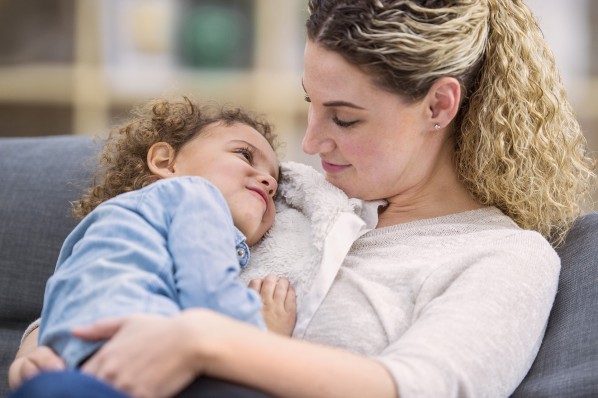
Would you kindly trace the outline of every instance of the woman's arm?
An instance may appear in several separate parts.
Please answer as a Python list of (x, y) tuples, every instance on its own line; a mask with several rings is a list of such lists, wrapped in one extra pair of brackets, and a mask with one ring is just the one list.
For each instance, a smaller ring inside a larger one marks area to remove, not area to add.
[(9, 385), (13, 390), (25, 381), (43, 370), (61, 370), (65, 369), (65, 365), (62, 359), (57, 355), (48, 347), (37, 347), (38, 333), (38, 329), (36, 328), (24, 338), (14, 360), (9, 369)]
[[(213, 326), (210, 336), (203, 341), (198, 338), (198, 362), (206, 361), (201, 355), (213, 349), (209, 356), (213, 359), (206, 362), (205, 374), (219, 378), (228, 378), (239, 383), (246, 384), (276, 396), (295, 397), (396, 397), (396, 389), (392, 379), (386, 368), (377, 361), (341, 350), (274, 335), (261, 333), (249, 328), (229, 325), (229, 321), (216, 314), (189, 314), (190, 317), (197, 317)], [(232, 333), (227, 335), (223, 333), (228, 330)]]
[(198, 309), (187, 311), (172, 318), (141, 316), (100, 323), (87, 328), (78, 329), (73, 332), (81, 338), (96, 339), (112, 337), (83, 367), (83, 371), (94, 375), (133, 395), (164, 397), (177, 393), (196, 377), (206, 375), (250, 386), (276, 396), (295, 397), (361, 397), (365, 396), (386, 397), (397, 397), (397, 391), (392, 378), (384, 366), (374, 360), (344, 351), (288, 338), (272, 333), (265, 333), (252, 326), (210, 311)]

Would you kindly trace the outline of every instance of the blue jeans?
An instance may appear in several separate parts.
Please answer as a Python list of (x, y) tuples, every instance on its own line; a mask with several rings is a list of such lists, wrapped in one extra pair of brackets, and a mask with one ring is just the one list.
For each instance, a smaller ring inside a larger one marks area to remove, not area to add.
[(16, 390), (11, 393), (7, 398), (34, 398), (38, 397), (49, 398), (79, 398), (83, 397), (90, 398), (128, 398), (126, 395), (118, 391), (109, 385), (98, 380), (92, 377), (76, 371), (65, 371), (61, 372), (47, 372), (41, 373), (29, 380)]
[[(128, 396), (105, 383), (92, 377), (76, 371), (66, 371), (62, 372), (47, 372), (39, 374), (25, 383), (19, 388), (11, 393), (7, 398), (129, 398)], [(257, 391), (248, 388), (209, 378), (198, 378), (177, 396), (177, 398), (269, 398), (269, 396)]]

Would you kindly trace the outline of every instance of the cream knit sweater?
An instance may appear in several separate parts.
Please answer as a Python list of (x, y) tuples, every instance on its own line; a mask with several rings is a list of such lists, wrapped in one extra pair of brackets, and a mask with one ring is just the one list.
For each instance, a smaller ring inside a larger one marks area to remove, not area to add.
[(283, 165), (282, 193), (274, 226), (264, 240), (253, 249), (251, 262), (242, 275), (245, 281), (271, 272), (288, 276), (298, 288), (298, 321), (294, 336), (318, 343), (335, 346), (376, 358), (385, 365), (394, 379), (400, 397), (506, 397), (513, 391), (525, 375), (537, 353), (556, 291), (561, 261), (546, 240), (534, 232), (522, 230), (496, 208), (488, 208), (376, 229), (376, 209), (382, 202), (366, 203), (348, 198), (340, 191), (326, 182), (320, 174), (303, 165), (287, 163)]

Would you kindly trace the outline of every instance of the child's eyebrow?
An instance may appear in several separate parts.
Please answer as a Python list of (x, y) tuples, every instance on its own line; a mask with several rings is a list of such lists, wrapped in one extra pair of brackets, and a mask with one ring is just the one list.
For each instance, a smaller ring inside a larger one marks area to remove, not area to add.
[[(240, 144), (248, 147), (254, 152), (256, 156), (265, 160), (267, 160), (267, 158), (263, 152), (261, 150), (250, 143), (244, 140), (231, 140), (230, 142), (234, 144)], [(278, 165), (270, 170), (270, 174), (278, 181), (278, 180), (280, 176), (280, 166)]]

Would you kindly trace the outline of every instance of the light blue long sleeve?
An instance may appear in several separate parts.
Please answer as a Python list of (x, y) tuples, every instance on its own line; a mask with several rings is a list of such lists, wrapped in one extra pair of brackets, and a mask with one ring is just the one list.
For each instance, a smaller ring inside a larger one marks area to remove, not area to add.
[(245, 286), (238, 278), (239, 268), (248, 262), (249, 252), (243, 236), (233, 224), (231, 215), (224, 199), (216, 187), (200, 177), (181, 177), (160, 180), (142, 189), (120, 195), (100, 205), (83, 220), (67, 238), (60, 253), (55, 273), (48, 281), (45, 294), (39, 343), (53, 348), (73, 369), (97, 350), (102, 343), (88, 343), (71, 336), (72, 327), (84, 325), (103, 319), (139, 313), (149, 313), (170, 316), (190, 307), (206, 307), (265, 329), (265, 324), (260, 314), (261, 302), (259, 295)]

